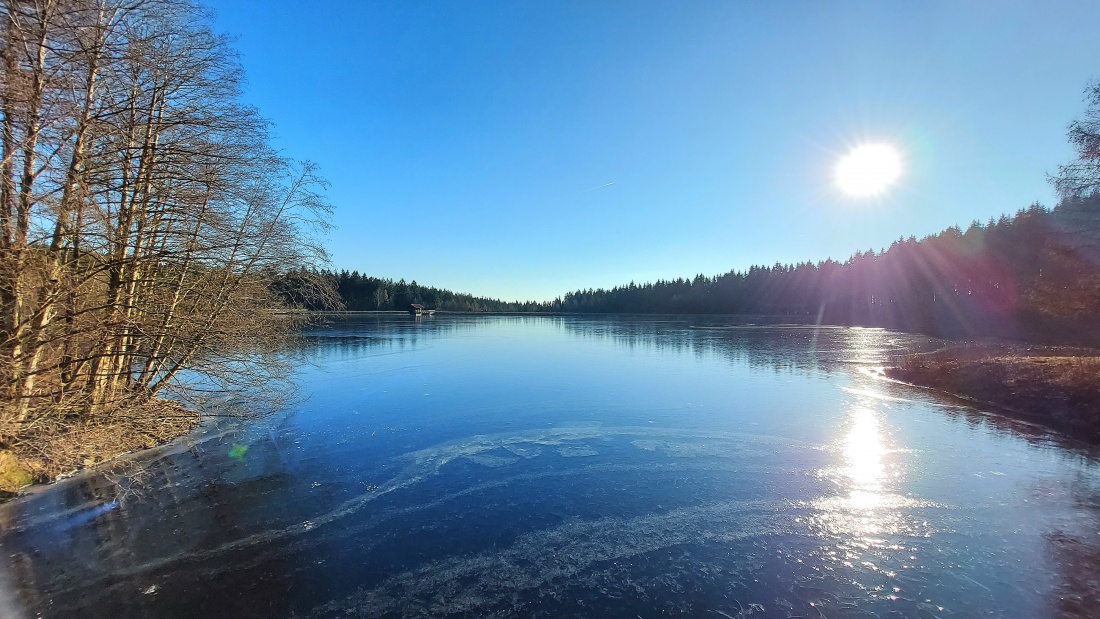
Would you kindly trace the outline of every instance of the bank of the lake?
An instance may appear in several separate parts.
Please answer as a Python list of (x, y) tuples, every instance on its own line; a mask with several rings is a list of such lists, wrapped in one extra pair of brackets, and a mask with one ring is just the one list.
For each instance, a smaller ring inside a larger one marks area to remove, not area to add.
[(26, 435), (26, 439), (0, 449), (0, 500), (10, 498), (23, 489), (33, 484), (48, 483), (82, 469), (111, 462), (123, 455), (160, 446), (187, 434), (199, 425), (201, 418), (197, 412), (169, 400), (156, 399), (139, 406), (130, 406), (85, 418), (75, 419), (68, 425), (57, 423), (45, 425)]
[(929, 353), (909, 355), (894, 367), (887, 368), (885, 374), (892, 379), (934, 389), (998, 409), (1004, 414), (1037, 423), (1092, 443), (1100, 443), (1100, 350), (1092, 349), (983, 342), (971, 342)]

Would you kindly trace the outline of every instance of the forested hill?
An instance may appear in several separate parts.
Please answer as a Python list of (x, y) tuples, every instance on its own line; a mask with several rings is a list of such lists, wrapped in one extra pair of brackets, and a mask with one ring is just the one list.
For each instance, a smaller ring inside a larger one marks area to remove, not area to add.
[(407, 310), (411, 304), (421, 304), (428, 308), (447, 311), (484, 312), (532, 312), (551, 311), (556, 308), (552, 303), (524, 302), (509, 302), (420, 285), (415, 280), (408, 284), (404, 279), (397, 281), (363, 275), (356, 271), (343, 270), (338, 272), (324, 271), (317, 273), (302, 270), (289, 273), (282, 279), (277, 287), (279, 293), (298, 307), (314, 310), (334, 309), (333, 305), (322, 297), (307, 292), (318, 288), (311, 284), (319, 279), (334, 283), (340, 299), (336, 306), (349, 311), (372, 311)]
[(883, 252), (858, 252), (844, 263), (833, 261), (757, 267), (716, 276), (623, 286), (608, 290), (581, 290), (566, 294), (560, 308), (566, 312), (733, 313), (799, 316), (831, 324), (879, 326), (951, 337), (992, 335), (1040, 341), (1100, 345), (1100, 200), (1068, 199), (1052, 211), (1037, 205), (985, 224), (974, 222), (965, 232), (956, 226), (923, 239), (899, 239)]
[(793, 265), (757, 266), (712, 277), (702, 276), (605, 289), (578, 290), (550, 302), (507, 302), (351, 272), (291, 272), (280, 281), (280, 292), (297, 306), (315, 310), (328, 307), (299, 293), (309, 287), (302, 283), (318, 276), (333, 281), (346, 310), (405, 310), (412, 302), (445, 311), (520, 312), (710, 314), (763, 314), (831, 324), (878, 326), (955, 338), (989, 335), (1045, 342), (1100, 345), (1100, 198), (1067, 200), (1053, 210), (1036, 205), (988, 223), (973, 222), (965, 231), (956, 226), (922, 239), (900, 239), (883, 251), (858, 252), (843, 263), (831, 260)]

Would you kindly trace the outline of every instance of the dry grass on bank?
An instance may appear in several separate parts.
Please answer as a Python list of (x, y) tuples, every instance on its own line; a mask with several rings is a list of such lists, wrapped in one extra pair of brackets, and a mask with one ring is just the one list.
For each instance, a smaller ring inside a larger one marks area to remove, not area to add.
[(69, 425), (61, 423), (36, 428), (17, 443), (0, 450), (0, 496), (8, 496), (26, 485), (53, 481), (61, 475), (108, 461), (126, 453), (149, 448), (165, 443), (190, 431), (200, 422), (199, 415), (176, 403), (164, 400), (155, 400), (145, 404), (95, 416), (91, 419), (75, 421)]
[(1030, 347), (1007, 344), (975, 344), (906, 357), (896, 367), (886, 370), (889, 377), (907, 382), (929, 387), (1000, 408), (1006, 411), (1092, 442), (1100, 442), (1100, 350), (1064, 347)]

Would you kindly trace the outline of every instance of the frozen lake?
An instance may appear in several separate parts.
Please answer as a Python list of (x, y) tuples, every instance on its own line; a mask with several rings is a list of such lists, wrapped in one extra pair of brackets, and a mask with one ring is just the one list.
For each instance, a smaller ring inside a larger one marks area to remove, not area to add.
[(0, 506), (0, 602), (12, 617), (403, 617), (407, 616), (594, 617), (1085, 617), (1095, 612), (1100, 578), (1100, 471), (1096, 450), (989, 415), (933, 393), (879, 379), (873, 371), (897, 353), (938, 347), (932, 339), (874, 329), (732, 326), (730, 321), (575, 317), (439, 317), (427, 319), (391, 316), (353, 318), (310, 331), (300, 375), (303, 401), (259, 420), (223, 424), (139, 459), (141, 484), (86, 473)]

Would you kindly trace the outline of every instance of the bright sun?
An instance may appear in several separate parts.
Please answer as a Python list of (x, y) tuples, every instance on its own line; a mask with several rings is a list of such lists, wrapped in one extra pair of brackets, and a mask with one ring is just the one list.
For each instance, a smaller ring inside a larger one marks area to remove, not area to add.
[(897, 150), (890, 145), (882, 143), (874, 143), (858, 146), (838, 162), (835, 169), (835, 178), (837, 186), (846, 194), (859, 197), (876, 195), (882, 192), (898, 179), (902, 171), (901, 157)]

